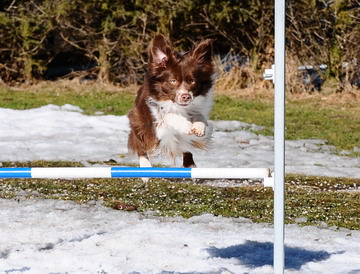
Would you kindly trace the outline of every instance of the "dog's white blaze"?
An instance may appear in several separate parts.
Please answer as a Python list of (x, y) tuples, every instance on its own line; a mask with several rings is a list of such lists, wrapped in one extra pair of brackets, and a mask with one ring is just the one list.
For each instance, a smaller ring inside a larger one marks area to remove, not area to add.
[(191, 98), (188, 103), (191, 104), (192, 100), (193, 102), (194, 97), (192, 92), (191, 91), (189, 92), (185, 87), (183, 82), (178, 89), (176, 91), (176, 95), (175, 99), (177, 103), (183, 103), (182, 96), (182, 95), (187, 94), (188, 94), (192, 97)]

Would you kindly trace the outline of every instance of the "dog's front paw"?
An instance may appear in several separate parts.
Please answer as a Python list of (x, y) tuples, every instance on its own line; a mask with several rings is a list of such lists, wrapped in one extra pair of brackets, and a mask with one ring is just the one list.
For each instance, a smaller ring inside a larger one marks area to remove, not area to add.
[(201, 137), (205, 135), (205, 133), (206, 125), (202, 122), (194, 122), (192, 125), (192, 127), (190, 131), (190, 134), (195, 135), (199, 137)]
[(180, 115), (172, 113), (169, 113), (164, 116), (164, 121), (166, 125), (167, 126), (174, 129), (178, 132), (184, 134), (186, 134), (190, 132), (191, 131), (192, 123), (189, 121), (184, 117)]

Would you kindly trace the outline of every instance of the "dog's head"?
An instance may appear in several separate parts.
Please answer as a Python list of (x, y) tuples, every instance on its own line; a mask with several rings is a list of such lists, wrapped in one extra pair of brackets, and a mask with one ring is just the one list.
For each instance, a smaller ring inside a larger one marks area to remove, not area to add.
[(214, 70), (212, 63), (211, 52), (211, 46), (212, 40), (208, 39), (201, 42), (192, 50), (186, 53), (179, 53), (174, 50), (168, 40), (163, 35), (159, 34), (154, 37), (151, 43), (149, 53), (149, 73), (152, 87), (151, 94), (156, 100), (161, 101), (170, 100), (181, 106), (189, 106), (196, 96), (206, 95), (212, 86)]

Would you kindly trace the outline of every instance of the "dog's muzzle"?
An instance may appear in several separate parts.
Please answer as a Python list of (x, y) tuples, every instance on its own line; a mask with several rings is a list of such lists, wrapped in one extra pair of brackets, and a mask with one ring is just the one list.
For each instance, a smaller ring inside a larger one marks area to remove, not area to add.
[(192, 102), (193, 98), (193, 97), (192, 93), (185, 91), (187, 92), (182, 91), (184, 92), (179, 92), (176, 97), (176, 103), (182, 106), (186, 106), (190, 104)]

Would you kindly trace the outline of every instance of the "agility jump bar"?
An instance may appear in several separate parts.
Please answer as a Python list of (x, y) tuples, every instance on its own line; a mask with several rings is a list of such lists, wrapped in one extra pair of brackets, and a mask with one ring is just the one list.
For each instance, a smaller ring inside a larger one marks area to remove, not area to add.
[(263, 179), (268, 181), (272, 179), (269, 168), (180, 168), (158, 167), (49, 167), (23, 167), (21, 168), (0, 168), (0, 178), (32, 178), (65, 179), (88, 178), (182, 178), (205, 179)]

